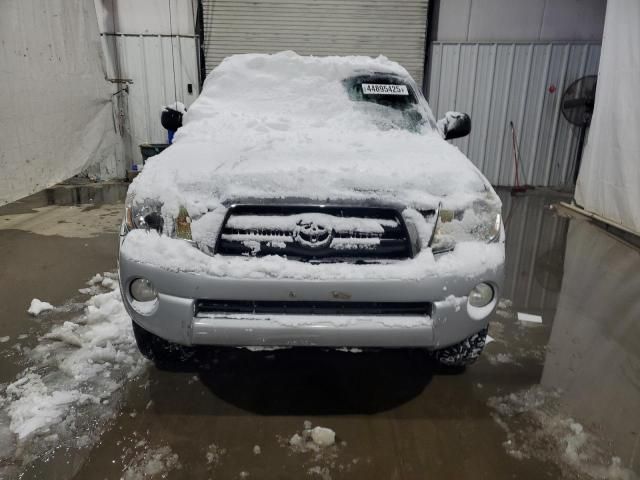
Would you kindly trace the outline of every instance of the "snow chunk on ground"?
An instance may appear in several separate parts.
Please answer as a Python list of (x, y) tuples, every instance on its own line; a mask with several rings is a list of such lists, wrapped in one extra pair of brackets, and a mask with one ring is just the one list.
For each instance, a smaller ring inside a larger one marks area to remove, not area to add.
[(312, 428), (311, 422), (305, 420), (304, 424), (304, 428), (301, 434), (296, 433), (291, 436), (288, 442), (294, 451), (302, 452), (313, 451), (317, 452), (322, 449), (335, 445), (335, 432), (331, 429), (325, 427), (317, 426)]
[(64, 390), (53, 390), (46, 386), (39, 374), (30, 372), (8, 386), (6, 390), (10, 402), (7, 410), (11, 420), (10, 427), (11, 431), (17, 434), (19, 441), (37, 431), (46, 433), (50, 426), (59, 423), (72, 404), (92, 401), (99, 402), (99, 398), (81, 393), (78, 389)]
[(5, 343), (9, 341), (10, 340), (10, 336), (2, 336), (4, 337), (0, 337), (0, 343)]
[(53, 310), (55, 307), (49, 303), (40, 300), (34, 297), (31, 302), (30, 306), (28, 310), (28, 313), (34, 316), (37, 316), (44, 311)]
[(226, 453), (226, 448), (221, 448), (215, 444), (210, 444), (207, 449), (205, 456), (208, 465), (215, 467), (219, 464)]
[(517, 459), (534, 458), (547, 462), (551, 461), (557, 464), (563, 472), (562, 478), (573, 478), (577, 476), (596, 479), (633, 480), (638, 478), (634, 472), (622, 466), (620, 458), (611, 453), (609, 442), (598, 437), (572, 418), (562, 412), (560, 392), (555, 390), (547, 390), (537, 385), (528, 389), (500, 397), (490, 397), (488, 404), (495, 412), (494, 419), (507, 435), (507, 439), (503, 444), (507, 453)]
[(91, 285), (90, 286), (98, 284), (102, 282), (103, 280), (103, 276), (99, 273), (95, 275), (88, 281), (87, 280), (87, 285)]
[(350, 472), (351, 466), (357, 464), (357, 459), (345, 464), (339, 464), (337, 460), (342, 447), (346, 447), (346, 442), (342, 441), (339, 446), (336, 442), (336, 434), (332, 429), (320, 426), (313, 427), (312, 422), (308, 420), (304, 420), (303, 429), (300, 433), (296, 432), (290, 438), (285, 438), (279, 437), (280, 444), (284, 447), (288, 447), (293, 453), (305, 455), (304, 465), (308, 467), (307, 472), (310, 475), (317, 475), (325, 479), (332, 479), (331, 474), (332, 470), (337, 469), (341, 472)]
[(123, 478), (125, 480), (144, 480), (150, 478), (165, 478), (170, 471), (182, 468), (177, 454), (173, 453), (169, 446), (162, 447), (146, 449), (135, 457), (125, 471)]
[(255, 445), (253, 448), (253, 453), (256, 455), (260, 455), (261, 453), (261, 447), (259, 445)]
[(311, 437), (314, 443), (321, 447), (325, 447), (333, 445), (335, 442), (335, 432), (328, 428), (317, 426), (311, 430)]
[(40, 338), (37, 346), (26, 353), (30, 365), (18, 375), (16, 380), (0, 390), (0, 430), (8, 428), (17, 443), (16, 464), (22, 464), (22, 458), (37, 456), (50, 448), (53, 437), (59, 442), (70, 442), (79, 448), (91, 445), (100, 436), (100, 429), (115, 413), (120, 393), (125, 383), (140, 373), (146, 362), (137, 350), (130, 319), (123, 306), (115, 274), (107, 273), (92, 278), (100, 292), (85, 301), (83, 312), (61, 324), (56, 324)]

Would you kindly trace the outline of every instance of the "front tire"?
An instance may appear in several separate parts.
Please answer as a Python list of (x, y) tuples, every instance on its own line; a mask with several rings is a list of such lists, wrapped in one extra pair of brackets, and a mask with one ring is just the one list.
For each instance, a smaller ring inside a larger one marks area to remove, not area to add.
[(169, 342), (146, 330), (132, 321), (134, 336), (138, 347), (143, 356), (151, 360), (157, 365), (181, 363), (188, 361), (194, 356), (195, 351), (192, 347), (188, 347)]
[(457, 344), (435, 351), (434, 356), (438, 363), (448, 367), (460, 367), (469, 365), (475, 362), (479, 357), (486, 343), (486, 339), (488, 331), (488, 326), (482, 330), (474, 334)]

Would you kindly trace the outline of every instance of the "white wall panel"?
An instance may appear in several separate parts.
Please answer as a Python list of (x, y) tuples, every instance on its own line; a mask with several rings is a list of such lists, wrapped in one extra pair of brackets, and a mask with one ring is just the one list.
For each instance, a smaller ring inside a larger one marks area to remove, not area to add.
[[(167, 133), (160, 123), (160, 115), (163, 106), (178, 101), (189, 107), (199, 94), (199, 89), (196, 38), (192, 36), (133, 35), (117, 35), (101, 34), (106, 57), (107, 73), (110, 78), (118, 77), (133, 80), (128, 86), (129, 92), (121, 94), (120, 108), (124, 110), (126, 121), (122, 132), (124, 139), (126, 157), (129, 163), (142, 163), (138, 145), (145, 143), (166, 143)], [(117, 62), (121, 71), (116, 70), (116, 57), (114, 48), (117, 48)], [(188, 93), (188, 84), (192, 85), (192, 94)]]
[(442, 117), (449, 110), (465, 111), (471, 115), (473, 128), (470, 136), (453, 142), (478, 166), (493, 184), (510, 186), (515, 184), (515, 174), (510, 123), (514, 123), (519, 142), (524, 181), (528, 184), (539, 186), (566, 186), (572, 183), (576, 149), (579, 131), (561, 116), (560, 101), (562, 94), (571, 82), (582, 76), (597, 73), (600, 46), (596, 43), (464, 43), (434, 42), (432, 49), (428, 94), (429, 102), (437, 117)]
[(403, 65), (411, 74), (419, 85), (423, 82), (426, 22), (428, 0), (263, 0), (257, 1), (235, 0), (203, 0), (206, 67), (208, 73), (227, 56), (240, 53), (273, 53), (284, 50), (292, 50), (305, 55), (385, 55)]
[(94, 0), (98, 18), (100, 33), (184, 35), (192, 35), (195, 30), (195, 19), (197, 8), (197, 0)]

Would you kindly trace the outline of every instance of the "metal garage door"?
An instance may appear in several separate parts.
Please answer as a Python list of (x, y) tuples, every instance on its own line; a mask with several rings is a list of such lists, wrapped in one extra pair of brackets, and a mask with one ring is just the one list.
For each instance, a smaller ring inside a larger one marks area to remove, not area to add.
[(238, 53), (273, 53), (284, 50), (293, 50), (300, 54), (327, 55), (351, 55), (355, 54), (375, 56), (382, 54), (400, 63), (407, 68), (418, 84), (422, 84), (425, 50), (425, 36), (428, 0), (261, 0), (257, 1), (229, 0), (203, 0), (204, 45), (207, 74), (227, 56)]

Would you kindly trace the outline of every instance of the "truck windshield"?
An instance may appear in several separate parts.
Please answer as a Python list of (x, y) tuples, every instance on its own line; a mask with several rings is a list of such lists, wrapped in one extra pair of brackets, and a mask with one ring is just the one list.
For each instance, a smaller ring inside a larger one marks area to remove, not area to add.
[(426, 122), (420, 110), (419, 101), (411, 85), (403, 82), (401, 78), (390, 75), (365, 75), (345, 79), (343, 83), (351, 100), (357, 102), (363, 102), (363, 109), (372, 116), (375, 124), (384, 129), (398, 128), (417, 132)]

